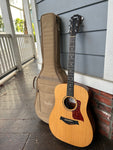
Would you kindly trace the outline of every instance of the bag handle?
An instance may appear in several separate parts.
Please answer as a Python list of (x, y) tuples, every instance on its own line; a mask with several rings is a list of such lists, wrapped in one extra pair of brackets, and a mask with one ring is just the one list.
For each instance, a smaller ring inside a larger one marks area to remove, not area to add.
[(38, 77), (36, 75), (33, 80), (33, 88), (36, 89), (35, 84), (35, 82)]

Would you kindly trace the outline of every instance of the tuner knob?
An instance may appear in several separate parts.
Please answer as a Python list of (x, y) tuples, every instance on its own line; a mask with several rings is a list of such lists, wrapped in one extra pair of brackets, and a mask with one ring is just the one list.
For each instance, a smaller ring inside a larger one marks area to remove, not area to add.
[(83, 15), (81, 18), (82, 22), (84, 19)]

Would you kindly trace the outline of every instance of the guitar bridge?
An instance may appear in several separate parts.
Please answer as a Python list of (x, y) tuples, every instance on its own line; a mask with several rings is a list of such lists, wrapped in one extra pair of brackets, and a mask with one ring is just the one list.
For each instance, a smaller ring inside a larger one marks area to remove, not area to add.
[(61, 120), (70, 125), (76, 125), (74, 124), (79, 125), (79, 122), (74, 120), (68, 119), (61, 116), (60, 119)]

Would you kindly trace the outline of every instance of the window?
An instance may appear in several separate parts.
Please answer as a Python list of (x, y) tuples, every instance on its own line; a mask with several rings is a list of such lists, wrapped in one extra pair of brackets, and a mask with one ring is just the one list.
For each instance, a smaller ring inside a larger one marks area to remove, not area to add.
[(14, 28), (15, 28), (15, 32), (19, 34), (20, 32), (21, 34), (24, 33), (24, 18), (23, 5), (22, 0), (10, 0), (10, 6), (13, 20)]

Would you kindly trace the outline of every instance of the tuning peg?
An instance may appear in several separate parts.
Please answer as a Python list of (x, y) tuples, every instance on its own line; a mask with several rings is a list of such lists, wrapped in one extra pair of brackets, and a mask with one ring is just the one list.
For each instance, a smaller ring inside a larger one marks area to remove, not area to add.
[(71, 33), (69, 29), (68, 32), (69, 33)]
[(84, 19), (84, 17), (82, 15), (81, 18), (82, 22)]

